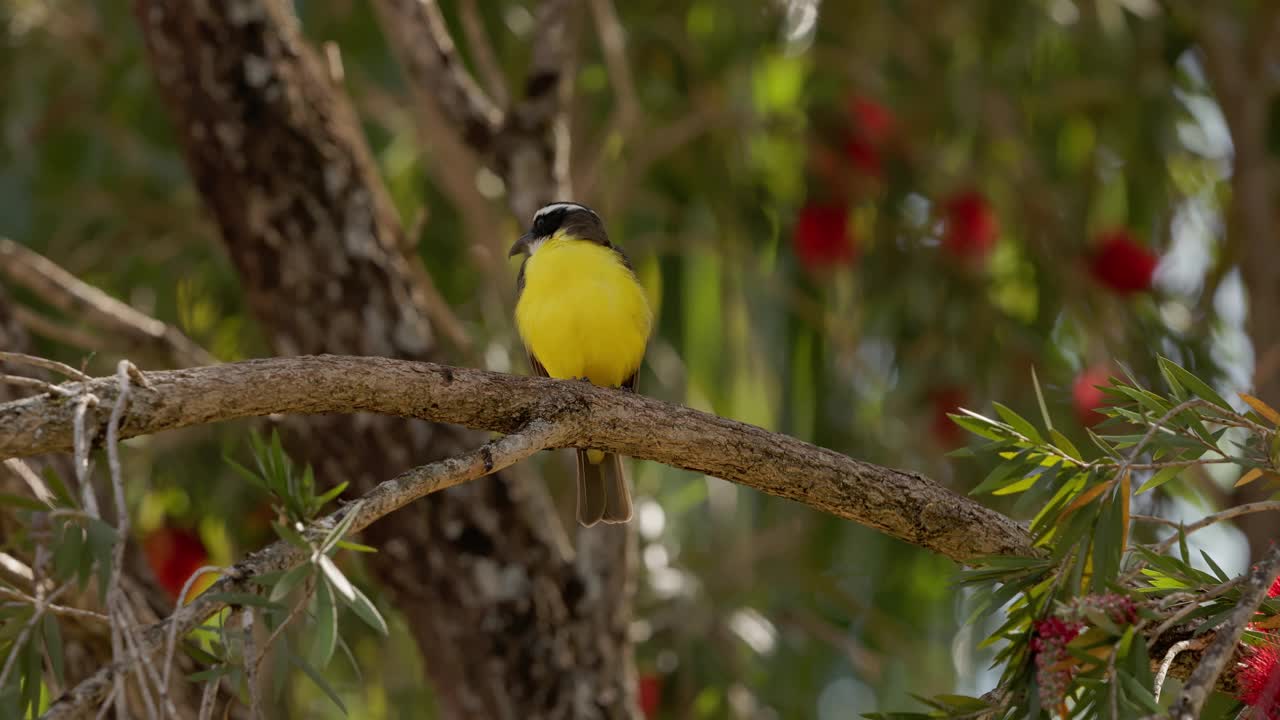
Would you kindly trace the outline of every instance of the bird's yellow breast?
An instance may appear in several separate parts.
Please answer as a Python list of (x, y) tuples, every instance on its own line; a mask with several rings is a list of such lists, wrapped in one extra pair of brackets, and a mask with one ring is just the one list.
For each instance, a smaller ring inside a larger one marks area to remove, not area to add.
[(642, 286), (613, 250), (589, 241), (558, 237), (545, 242), (527, 259), (524, 269), (524, 287), (516, 306), (516, 323), (524, 344), (553, 378), (586, 378), (598, 385), (619, 386), (640, 368), (652, 323), (651, 312)]

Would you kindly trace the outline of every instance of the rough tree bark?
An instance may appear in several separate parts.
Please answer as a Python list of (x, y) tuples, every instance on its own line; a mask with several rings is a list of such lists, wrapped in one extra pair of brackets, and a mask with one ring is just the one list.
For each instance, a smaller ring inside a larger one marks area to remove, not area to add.
[[(425, 359), (437, 357), (424, 271), (403, 250), (403, 229), (378, 178), (352, 109), (303, 38), (289, 5), (281, 0), (246, 0), (224, 3), (186, 3), (173, 0), (137, 0), (136, 8), (158, 84), (172, 115), (188, 164), (242, 280), (253, 311), (278, 355), (327, 352)], [(414, 631), (443, 711), (447, 717), (633, 717), (634, 707), (625, 605), (609, 608), (595, 578), (576, 565), (543, 487), (496, 477), (454, 489), (405, 509), (370, 530), (370, 540), (381, 549), (370, 561)], [(449, 427), (364, 415), (314, 418), (292, 425), (305, 455), (327, 481), (350, 480), (356, 493), (417, 463), (452, 454), (474, 442), (474, 435)]]

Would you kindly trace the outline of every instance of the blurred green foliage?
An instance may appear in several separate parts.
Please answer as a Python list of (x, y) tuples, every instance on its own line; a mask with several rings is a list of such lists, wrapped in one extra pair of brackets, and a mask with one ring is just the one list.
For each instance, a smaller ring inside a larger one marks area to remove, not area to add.
[[(1072, 379), (1087, 367), (1123, 360), (1142, 380), (1157, 377), (1156, 351), (1217, 382), (1243, 384), (1252, 362), (1241, 329), (1241, 291), (1219, 245), (1228, 149), (1223, 124), (1184, 30), (1153, 3), (1116, 0), (940, 3), (911, 0), (745, 3), (735, 0), (618, 2), (642, 117), (626, 136), (609, 130), (617, 100), (585, 6), (573, 115), (574, 166), (601, 162), (598, 182), (575, 191), (604, 215), (612, 237), (627, 249), (655, 300), (660, 320), (641, 387), (647, 393), (786, 432), (860, 458), (919, 471), (966, 492), (991, 470), (979, 461), (946, 459), (954, 438), (937, 420), (956, 403), (983, 409), (996, 397), (1027, 417), (1039, 415), (1030, 372), (1035, 367), (1054, 415), (1070, 416)], [(660, 680), (662, 717), (847, 717), (850, 710), (913, 706), (909, 693), (983, 692), (996, 681), (976, 643), (992, 628), (964, 628), (970, 595), (954, 590), (952, 563), (845, 521), (688, 473), (646, 464), (636, 466), (643, 568), (636, 616), (640, 673)], [(266, 348), (188, 176), (151, 78), (129, 3), (10, 0), (0, 5), (0, 232), (34, 248), (95, 285), (182, 329), (224, 361), (263, 355)], [(462, 217), (432, 177), (435, 149), (419, 140), (402, 81), (366, 3), (296, 2), (311, 41), (335, 43), (382, 176), (428, 267), (494, 369), (523, 370), (507, 304), (516, 269), (478, 263)], [(223, 454), (244, 458), (247, 425), (234, 424), (130, 442), (125, 458), (132, 500), (144, 508), (142, 533), (168, 519), (199, 529), (216, 562), (230, 561), (270, 538), (269, 526), (244, 520), (268, 500), (222, 461)], [(354, 718), (400, 718), (430, 704), (417, 667), (446, 658), (419, 658), (393, 610), (390, 642), (343, 620), (361, 675), (334, 661), (328, 675)], [(1088, 269), (1093, 237), (1111, 226), (1125, 226), (1163, 258), (1153, 291), (1120, 297), (1095, 281)], [(857, 261), (813, 269), (799, 262), (792, 246), (793, 220), (802, 206), (820, 200), (847, 208)], [(945, 245), (944, 198), (971, 188), (984, 194), (998, 219), (998, 239), (988, 255), (958, 256)], [(528, 55), (531, 2), (479, 2), (482, 21), (507, 77), (519, 78)], [(868, 99), (892, 117), (893, 139), (875, 147), (879, 171), (868, 173), (843, 160), (858, 120), (847, 109), (854, 98)], [(292, 717), (334, 717), (333, 705), (300, 680), (290, 710)], [(36, 352), (79, 365), (84, 351), (41, 337)], [(512, 237), (525, 219), (507, 217), (500, 193), (488, 192), (492, 215)], [(562, 497), (570, 483), (557, 458), (544, 463), (547, 480)], [(443, 7), (465, 54), (456, 2)], [(108, 372), (114, 359), (106, 352), (88, 359), (89, 368)], [(17, 302), (52, 316), (34, 297), (15, 291)], [(377, 602), (377, 589), (354, 567), (354, 576)], [(1079, 443), (1085, 434), (1079, 424), (1059, 429)]]

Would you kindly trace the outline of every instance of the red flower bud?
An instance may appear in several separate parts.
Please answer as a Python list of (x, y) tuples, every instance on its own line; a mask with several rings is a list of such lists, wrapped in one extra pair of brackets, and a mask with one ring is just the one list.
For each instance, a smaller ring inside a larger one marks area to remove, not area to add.
[(644, 674), (639, 677), (638, 689), (640, 707), (645, 717), (651, 719), (657, 717), (661, 701), (661, 678), (654, 674)]
[(847, 208), (836, 205), (810, 204), (801, 209), (796, 219), (793, 237), (794, 249), (798, 258), (811, 271), (834, 265), (847, 265), (855, 262), (857, 254), (855, 243), (849, 228)]
[(999, 234), (999, 220), (990, 204), (983, 194), (972, 189), (955, 194), (946, 200), (943, 207), (946, 220), (946, 227), (942, 245), (955, 256), (965, 258), (979, 258), (985, 256), (994, 246)]
[(1074, 409), (1081, 424), (1087, 427), (1091, 427), (1105, 420), (1106, 416), (1096, 411), (1107, 404), (1105, 392), (1099, 386), (1104, 386), (1108, 384), (1110, 373), (1106, 367), (1094, 367), (1083, 372), (1074, 380), (1072, 389)]
[[(168, 593), (173, 600), (177, 600), (186, 582), (197, 569), (208, 564), (207, 552), (197, 533), (191, 530), (171, 527), (163, 527), (148, 534), (143, 541), (143, 550), (149, 565), (160, 584)], [(199, 580), (193, 587), (191, 595), (195, 594), (200, 584)]]
[(1150, 250), (1137, 242), (1133, 234), (1125, 227), (1101, 233), (1097, 239), (1095, 249), (1089, 260), (1090, 271), (1096, 281), (1121, 295), (1128, 295), (1150, 289), (1154, 272), (1158, 263), (1158, 257)]

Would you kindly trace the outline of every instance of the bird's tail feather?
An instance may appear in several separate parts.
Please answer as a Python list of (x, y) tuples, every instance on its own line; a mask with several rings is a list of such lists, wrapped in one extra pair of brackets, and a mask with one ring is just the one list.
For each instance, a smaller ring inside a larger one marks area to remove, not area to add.
[[(632, 504), (620, 457), (612, 453), (599, 453), (601, 451), (577, 450), (578, 502), (577, 507), (579, 523), (588, 527), (602, 521), (606, 523), (624, 523), (630, 520), (633, 513)], [(592, 455), (598, 455), (600, 459), (592, 463)]]

